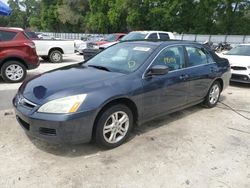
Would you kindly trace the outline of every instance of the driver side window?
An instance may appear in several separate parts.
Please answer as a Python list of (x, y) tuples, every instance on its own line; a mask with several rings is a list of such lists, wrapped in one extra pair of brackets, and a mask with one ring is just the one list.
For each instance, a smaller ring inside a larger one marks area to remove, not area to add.
[(184, 68), (185, 66), (185, 62), (184, 58), (183, 47), (181, 46), (177, 46), (175, 47), (170, 47), (165, 49), (158, 55), (153, 64), (154, 65), (163, 65), (168, 66), (170, 72), (171, 71), (172, 71)]

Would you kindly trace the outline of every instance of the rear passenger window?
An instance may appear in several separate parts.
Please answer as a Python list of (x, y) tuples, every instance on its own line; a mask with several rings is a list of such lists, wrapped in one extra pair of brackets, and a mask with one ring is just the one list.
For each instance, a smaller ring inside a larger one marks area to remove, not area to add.
[(159, 33), (160, 37), (160, 39), (165, 40), (166, 40), (170, 39), (169, 35), (166, 33)]
[(14, 32), (4, 31), (0, 31), (0, 41), (9, 41), (13, 39), (16, 35), (18, 33)]
[(183, 47), (179, 46), (175, 46), (177, 47), (170, 47), (163, 50), (157, 57), (153, 64), (154, 65), (164, 65), (168, 66), (169, 70), (171, 71), (181, 69), (185, 67), (184, 55), (183, 51)]
[(207, 64), (208, 62), (208, 58), (206, 53), (199, 48), (195, 47), (186, 47), (188, 58), (188, 67), (196, 66), (198, 65)]
[(158, 37), (157, 33), (153, 33), (149, 35), (148, 39), (158, 39)]

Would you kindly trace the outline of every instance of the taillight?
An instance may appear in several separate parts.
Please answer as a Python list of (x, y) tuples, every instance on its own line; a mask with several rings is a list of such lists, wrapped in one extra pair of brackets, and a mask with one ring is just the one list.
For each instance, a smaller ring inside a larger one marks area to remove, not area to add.
[(30, 47), (31, 48), (35, 49), (36, 47), (34, 43), (23, 43), (26, 45)]

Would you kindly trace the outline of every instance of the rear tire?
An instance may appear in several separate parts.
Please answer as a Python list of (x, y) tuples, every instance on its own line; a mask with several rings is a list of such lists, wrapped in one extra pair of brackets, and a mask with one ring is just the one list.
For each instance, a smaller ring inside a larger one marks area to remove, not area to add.
[(4, 81), (10, 83), (17, 83), (23, 81), (25, 78), (27, 73), (26, 68), (22, 63), (18, 61), (11, 60), (4, 63), (1, 69), (1, 74)]
[(104, 111), (98, 119), (97, 121), (96, 128), (94, 133), (94, 137), (97, 145), (100, 147), (107, 149), (111, 149), (119, 146), (124, 143), (129, 136), (129, 134), (133, 126), (133, 115), (131, 111), (127, 106), (120, 104), (118, 104), (110, 107)]
[(63, 59), (62, 53), (58, 50), (52, 50), (49, 55), (49, 61), (53, 63), (61, 63)]
[(221, 88), (222, 88), (219, 82), (217, 81), (215, 81), (210, 88), (204, 101), (204, 105), (209, 108), (211, 108), (215, 107), (219, 100), (221, 92)]

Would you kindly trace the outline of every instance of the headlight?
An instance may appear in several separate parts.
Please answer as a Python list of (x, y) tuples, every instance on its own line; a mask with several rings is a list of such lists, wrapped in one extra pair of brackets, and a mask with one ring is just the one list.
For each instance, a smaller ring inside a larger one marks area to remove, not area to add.
[(77, 111), (80, 106), (84, 101), (87, 95), (88, 94), (80, 94), (82, 95), (77, 95), (61, 98), (50, 101), (41, 106), (38, 110), (38, 112), (47, 113), (54, 113), (58, 114), (65, 113), (73, 113)]

